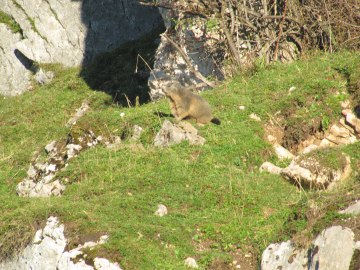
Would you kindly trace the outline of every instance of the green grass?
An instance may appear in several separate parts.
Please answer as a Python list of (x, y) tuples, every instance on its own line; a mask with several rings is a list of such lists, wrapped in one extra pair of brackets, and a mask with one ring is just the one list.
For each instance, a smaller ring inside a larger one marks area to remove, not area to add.
[[(324, 119), (330, 124), (341, 116), (339, 102), (347, 97), (347, 78), (336, 69), (354, 70), (359, 67), (360, 57), (358, 53), (344, 52), (332, 55), (322, 54), (289, 64), (277, 64), (255, 70), (252, 75), (240, 75), (213, 90), (202, 94), (214, 107), (214, 115), (222, 120), (221, 126), (209, 125), (199, 128), (199, 132), (206, 140), (205, 146), (192, 146), (185, 143), (165, 149), (157, 149), (152, 146), (152, 140), (165, 118), (159, 118), (154, 112), (170, 112), (168, 104), (165, 100), (132, 108), (120, 107), (112, 103), (112, 98), (104, 93), (91, 90), (79, 75), (79, 70), (56, 68), (56, 77), (52, 83), (18, 97), (0, 99), (0, 212), (0, 239), (5, 239), (0, 246), (1, 257), (16, 251), (24, 245), (36, 228), (34, 224), (45, 221), (50, 215), (56, 215), (71, 229), (67, 232), (71, 240), (82, 234), (108, 233), (111, 239), (104, 247), (109, 256), (119, 261), (123, 269), (185, 269), (183, 262), (186, 257), (191, 256), (196, 258), (202, 269), (207, 269), (216, 259), (230, 264), (234, 252), (252, 252), (258, 259), (265, 246), (274, 241), (285, 240), (307, 227), (308, 221), (305, 214), (312, 198), (323, 198), (327, 193), (300, 191), (281, 177), (259, 172), (259, 166), (266, 160), (277, 161), (270, 146), (265, 142), (262, 124), (249, 119), (249, 113), (257, 113), (265, 123), (276, 111), (291, 112), (286, 120), (286, 125), (304, 125), (314, 118)], [(85, 98), (90, 101), (91, 111), (76, 124), (92, 129), (99, 134), (121, 134), (136, 124), (144, 128), (141, 140), (145, 151), (127, 148), (116, 151), (108, 149), (101, 145), (83, 152), (76, 158), (70, 161), (68, 167), (58, 175), (71, 181), (62, 197), (41, 199), (18, 198), (15, 194), (15, 186), (25, 175), (34, 151), (43, 151), (44, 146), (51, 141), (64, 139), (70, 131), (64, 125)], [(359, 164), (359, 143), (339, 149), (352, 156), (353, 164)], [(161, 218), (154, 215), (158, 204), (166, 204), (170, 214)], [(354, 176), (342, 190), (332, 192), (342, 194), (356, 184)], [(335, 220), (329, 211), (326, 219), (318, 223), (324, 226)], [(290, 86), (297, 87), (293, 94), (287, 95)], [(26, 232), (20, 240), (14, 241), (22, 232)], [(247, 106), (243, 112), (237, 108), (241, 105)], [(200, 245), (206, 245), (205, 250), (198, 250)], [(341, 204), (341, 198), (337, 197), (336, 205)], [(125, 117), (120, 117), (120, 112), (125, 112)]]
[(6, 25), (10, 28), (13, 33), (20, 33), (22, 37), (23, 35), (23, 34), (22, 30), (20, 26), (15, 20), (14, 18), (4, 12), (0, 10), (0, 23), (2, 23)]

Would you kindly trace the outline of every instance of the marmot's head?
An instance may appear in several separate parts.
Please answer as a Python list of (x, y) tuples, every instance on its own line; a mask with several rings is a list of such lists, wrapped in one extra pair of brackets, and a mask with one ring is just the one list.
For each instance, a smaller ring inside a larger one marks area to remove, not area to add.
[(173, 94), (178, 93), (183, 87), (179, 82), (175, 81), (171, 81), (164, 84), (164, 85), (162, 89), (163, 93), (167, 96), (169, 96)]

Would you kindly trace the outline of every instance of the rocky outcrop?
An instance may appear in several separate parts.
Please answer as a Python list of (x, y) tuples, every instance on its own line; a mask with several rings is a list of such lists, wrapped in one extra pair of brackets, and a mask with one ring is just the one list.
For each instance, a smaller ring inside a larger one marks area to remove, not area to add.
[(45, 227), (37, 231), (32, 241), (19, 255), (4, 262), (0, 262), (0, 269), (5, 270), (37, 269), (46, 270), (105, 270), (121, 270), (120, 266), (117, 263), (113, 263), (104, 258), (96, 258), (92, 261), (93, 266), (85, 262), (83, 258), (87, 256), (83, 251), (85, 248), (92, 249), (96, 246), (105, 243), (109, 236), (103, 236), (96, 242), (87, 242), (69, 251), (64, 251), (67, 243), (64, 233), (64, 225), (60, 224), (56, 217), (49, 217)]
[(262, 254), (261, 266), (261, 270), (272, 270), (276, 269), (291, 270), (314, 270), (318, 269), (335, 270), (342, 270), (349, 269), (353, 257), (360, 249), (360, 242), (355, 242), (354, 238), (354, 234), (351, 229), (339, 226), (333, 226), (321, 232), (308, 248), (301, 249), (297, 249), (294, 244), (290, 241), (274, 244), (270, 244)]
[(310, 153), (316, 150), (320, 152), (330, 147), (351, 144), (357, 142), (360, 135), (360, 121), (350, 109), (344, 109), (341, 113), (345, 116), (339, 120), (338, 123), (334, 123), (325, 133), (323, 139), (315, 141), (315, 138), (311, 138), (302, 143), (304, 147), (296, 156), (280, 145), (278, 137), (283, 137), (282, 131), (272, 125), (267, 125), (265, 128), (268, 134), (267, 139), (274, 149), (277, 156), (281, 160), (288, 159), (293, 161), (285, 168), (280, 168), (269, 162), (265, 162), (261, 165), (260, 170), (279, 175), (302, 187), (308, 187), (318, 189), (322, 189), (331, 188), (341, 181), (347, 178), (351, 174), (350, 157), (343, 155), (337, 156), (338, 169), (323, 163), (317, 155)]
[(189, 141), (190, 144), (197, 145), (202, 145), (205, 143), (205, 139), (198, 135), (197, 129), (193, 127), (190, 123), (186, 122), (181, 122), (176, 125), (167, 120), (165, 120), (160, 131), (156, 135), (154, 141), (154, 145), (158, 147), (167, 147), (176, 144), (180, 143), (185, 140)]
[(20, 29), (17, 33), (13, 33), (7, 25), (0, 23), (0, 95), (16, 95), (26, 91), (29, 85), (29, 79), (36, 73), (29, 63), (24, 63), (24, 58), (15, 53), (16, 50), (35, 63), (60, 63), (66, 66), (76, 66), (90, 62), (97, 54), (111, 50), (128, 41), (136, 39), (164, 24), (157, 8), (140, 5), (136, 0), (126, 1), (107, 0), (95, 1), (42, 0), (2, 0), (0, 10), (7, 14), (18, 24)]
[(295, 184), (303, 188), (320, 189), (330, 189), (349, 176), (351, 172), (350, 158), (345, 155), (341, 155), (338, 160), (339, 166), (337, 169), (326, 165), (316, 156), (300, 156), (296, 158), (285, 168), (278, 167), (269, 162), (264, 162), (260, 168), (260, 171), (266, 171), (275, 174), (282, 175), (286, 179)]
[(359, 215), (360, 213), (360, 200), (358, 200), (358, 201), (352, 204), (345, 209), (338, 212), (341, 214), (346, 214)]

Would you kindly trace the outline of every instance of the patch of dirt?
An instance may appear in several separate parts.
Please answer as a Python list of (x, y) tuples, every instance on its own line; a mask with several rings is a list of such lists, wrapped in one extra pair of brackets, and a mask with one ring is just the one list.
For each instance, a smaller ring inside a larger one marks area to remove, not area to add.
[(290, 109), (284, 112), (278, 112), (273, 116), (271, 116), (269, 122), (264, 126), (265, 134), (265, 139), (272, 144), (276, 143), (281, 145), (293, 153), (296, 153), (302, 150), (311, 144), (318, 143), (324, 138), (324, 134), (321, 119), (314, 119), (309, 123), (292, 120), (295, 109)]
[(310, 123), (303, 122), (294, 124), (289, 124), (284, 127), (284, 136), (283, 141), (281, 144), (287, 149), (294, 153), (295, 153), (317, 140), (319, 141), (324, 138), (324, 134), (322, 126), (321, 119), (317, 118), (312, 119)]
[(60, 223), (64, 224), (65, 229), (64, 234), (67, 240), (68, 240), (65, 249), (67, 251), (75, 248), (79, 246), (77, 245), (83, 244), (86, 242), (97, 242), (101, 236), (102, 236), (108, 233), (104, 232), (82, 232), (76, 223), (70, 222), (62, 222)]
[(241, 250), (237, 250), (237, 251), (231, 253), (232, 260), (230, 263), (225, 261), (221, 259), (217, 259), (212, 262), (210, 266), (209, 265), (207, 269), (212, 270), (235, 270), (239, 269), (244, 270), (256, 270), (257, 268), (257, 262), (255, 257), (257, 257), (250, 253), (248, 253), (244, 254)]

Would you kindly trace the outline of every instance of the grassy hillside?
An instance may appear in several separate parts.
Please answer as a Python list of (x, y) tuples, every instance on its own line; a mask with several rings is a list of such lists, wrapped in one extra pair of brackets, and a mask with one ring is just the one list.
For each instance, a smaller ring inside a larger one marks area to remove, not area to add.
[[(263, 125), (279, 110), (286, 116), (286, 124), (290, 127), (288, 142), (298, 139), (298, 130), (323, 129), (341, 117), (340, 101), (348, 98), (348, 86), (355, 84), (350, 80), (359, 80), (360, 54), (344, 52), (331, 55), (318, 54), (290, 64), (278, 64), (265, 67), (258, 65), (251, 71), (237, 76), (213, 90), (202, 94), (213, 106), (215, 116), (221, 119), (223, 124), (200, 127), (199, 132), (207, 141), (204, 146), (192, 146), (185, 143), (165, 149), (157, 149), (152, 146), (152, 140), (166, 118), (159, 117), (156, 112), (171, 113), (165, 100), (131, 108), (116, 106), (108, 95), (90, 89), (79, 75), (79, 70), (56, 67), (56, 78), (49, 84), (18, 97), (0, 98), (0, 257), (9, 256), (28, 243), (34, 232), (50, 215), (56, 215), (65, 224), (71, 247), (87, 239), (106, 233), (110, 235), (109, 243), (93, 252), (118, 261), (124, 269), (185, 269), (184, 260), (189, 256), (196, 258), (201, 269), (232, 269), (230, 264), (234, 259), (243, 264), (242, 269), (254, 269), (263, 249), (271, 242), (285, 240), (295, 235), (305, 239), (341, 217), (335, 211), (347, 201), (359, 197), (359, 177), (357, 173), (360, 163), (360, 143), (329, 150), (329, 157), (336, 157), (338, 153), (345, 152), (351, 156), (354, 172), (348, 182), (332, 192), (317, 192), (300, 190), (280, 177), (259, 172), (259, 166), (266, 160), (282, 165), (276, 158), (271, 147), (264, 139)], [(85, 99), (89, 101), (91, 109), (76, 125), (94, 130), (98, 135), (125, 134), (136, 124), (144, 128), (141, 139), (144, 149), (131, 147), (131, 142), (125, 140), (123, 148), (116, 151), (101, 145), (86, 151), (70, 161), (68, 166), (60, 175), (70, 183), (62, 197), (40, 198), (19, 198), (15, 191), (16, 184), (24, 178), (35, 151), (43, 152), (44, 146), (53, 140), (65, 139), (70, 130), (64, 125)], [(168, 206), (169, 214), (161, 218), (154, 215), (159, 203)], [(255, 112), (263, 121), (258, 123), (248, 117)], [(288, 89), (293, 86), (297, 88), (288, 96)], [(240, 110), (239, 105), (244, 105), (246, 110)]]

